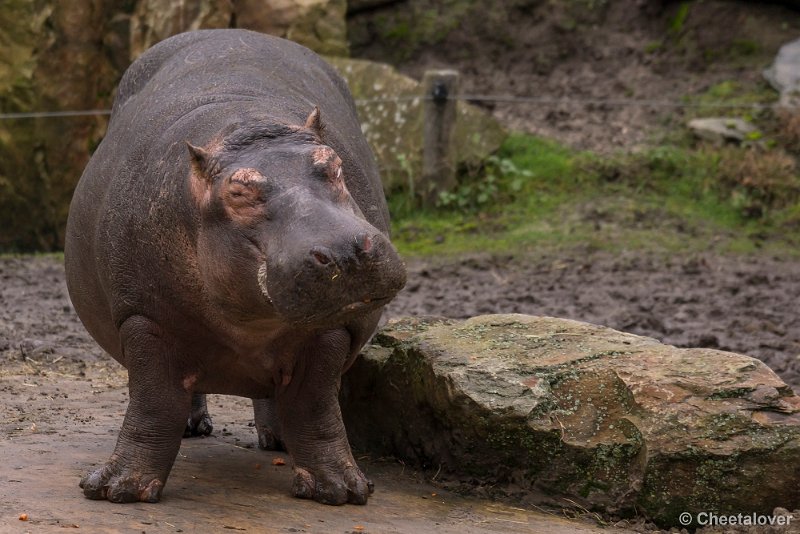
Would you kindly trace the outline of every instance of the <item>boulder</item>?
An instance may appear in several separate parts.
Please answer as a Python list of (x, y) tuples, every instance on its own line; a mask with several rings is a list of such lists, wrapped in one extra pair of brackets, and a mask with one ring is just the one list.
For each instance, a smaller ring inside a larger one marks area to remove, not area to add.
[[(110, 96), (117, 79), (110, 50), (104, 50), (101, 44), (114, 28), (106, 28), (106, 22), (113, 19), (116, 12), (109, 7), (111, 3), (100, 0), (78, 0), (67, 2), (32, 2), (24, 0), (0, 1), (0, 94), (0, 113), (22, 113), (48, 111), (105, 109), (110, 105)], [(82, 116), (8, 119), (0, 121), (0, 249), (51, 249), (63, 246), (63, 231), (72, 191), (93, 149), (105, 132), (106, 117), (99, 116)]]
[(747, 140), (757, 132), (756, 127), (742, 119), (736, 118), (713, 117), (693, 119), (687, 125), (697, 137), (720, 145), (727, 143), (741, 143)]
[(800, 96), (800, 38), (783, 45), (780, 49), (772, 65), (763, 71), (764, 78), (780, 93), (780, 104), (789, 107), (798, 105)]
[[(418, 181), (422, 173), (423, 108), (422, 103), (422, 91), (418, 81), (402, 74), (387, 64), (365, 60), (329, 57), (327, 59), (346, 80), (355, 99), (363, 131), (375, 154), (378, 161), (385, 190), (389, 191), (397, 187), (406, 187), (412, 191), (423, 191)], [(457, 116), (455, 128), (456, 163), (461, 166), (476, 167), (500, 146), (507, 134), (500, 124), (489, 113), (460, 100), (457, 104)]]
[(665, 527), (678, 526), (681, 512), (748, 513), (770, 514), (776, 506), (795, 510), (800, 503), (800, 398), (767, 367), (751, 357), (710, 349), (679, 349), (648, 338), (569, 320), (513, 314), (480, 316), (463, 321), (430, 318), (393, 320), (378, 335), (343, 380), (341, 402), (353, 447), (442, 471), (437, 478), (472, 487), (494, 488), (539, 503), (566, 506), (576, 505), (615, 515), (643, 514)]
[(262, 0), (233, 0), (237, 27), (249, 29), (287, 38), (310, 48), (321, 54), (334, 55), (348, 55), (346, 18), (347, 0), (270, 0), (266, 3)]
[(346, 0), (204, 0), (196, 2), (186, 2), (182, 0), (139, 0), (131, 24), (131, 61), (155, 43), (181, 32), (198, 29), (238, 27), (288, 38), (323, 54), (347, 54), (347, 45), (345, 16), (347, 7)]
[(194, 2), (186, 2), (182, 0), (138, 0), (135, 11), (130, 22), (130, 60), (132, 61), (153, 45), (175, 34), (187, 31), (201, 29), (228, 28), (231, 22), (233, 14), (233, 6), (230, 0), (202, 0)]

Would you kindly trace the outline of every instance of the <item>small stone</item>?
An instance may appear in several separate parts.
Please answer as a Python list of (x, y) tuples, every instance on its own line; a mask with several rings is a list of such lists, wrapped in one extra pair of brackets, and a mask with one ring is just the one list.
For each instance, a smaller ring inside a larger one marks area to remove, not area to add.
[(719, 144), (731, 142), (740, 143), (748, 139), (756, 130), (755, 126), (739, 118), (727, 118), (703, 118), (691, 120), (688, 125), (694, 134), (699, 138)]

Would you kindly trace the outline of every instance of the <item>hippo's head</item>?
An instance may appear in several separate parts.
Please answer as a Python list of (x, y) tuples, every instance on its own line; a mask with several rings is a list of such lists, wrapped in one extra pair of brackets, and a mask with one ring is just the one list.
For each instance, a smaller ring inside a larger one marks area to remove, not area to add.
[[(311, 327), (346, 321), (376, 310), (393, 298), (405, 283), (405, 269), (387, 235), (368, 222), (348, 189), (350, 171), (332, 148), (323, 143), (320, 134), (319, 111), (315, 108), (304, 126), (280, 125), (241, 125), (218, 142), (201, 149), (189, 144), (192, 165), (191, 180), (192, 195), (200, 208), (201, 226), (198, 247), (198, 262), (213, 300), (244, 319), (255, 319), (266, 313), (293, 324), (306, 324)], [(369, 187), (357, 183), (351, 187)]]

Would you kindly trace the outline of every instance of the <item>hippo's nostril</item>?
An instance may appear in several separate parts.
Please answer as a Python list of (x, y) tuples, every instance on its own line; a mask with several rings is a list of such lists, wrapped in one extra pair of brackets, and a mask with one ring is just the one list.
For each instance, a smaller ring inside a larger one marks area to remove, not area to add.
[(363, 233), (356, 236), (356, 248), (358, 253), (367, 254), (372, 250), (373, 246), (373, 240), (367, 233)]
[(330, 251), (321, 247), (316, 247), (311, 250), (311, 255), (317, 263), (323, 266), (330, 264), (333, 261), (331, 257)]

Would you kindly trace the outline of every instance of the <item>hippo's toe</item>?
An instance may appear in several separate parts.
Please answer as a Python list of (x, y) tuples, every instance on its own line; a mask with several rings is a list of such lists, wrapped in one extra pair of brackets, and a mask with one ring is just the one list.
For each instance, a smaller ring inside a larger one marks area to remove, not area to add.
[(276, 433), (270, 428), (262, 426), (257, 426), (258, 442), (258, 447), (263, 450), (278, 451), (285, 451), (287, 450), (284, 443)]
[(95, 500), (108, 500), (115, 503), (145, 502), (154, 503), (159, 501), (164, 484), (158, 477), (143, 475), (127, 469), (118, 470), (113, 466), (108, 464), (103, 467), (92, 472), (83, 477), (79, 484), (87, 498)]
[(340, 474), (324, 472), (315, 475), (303, 468), (296, 467), (292, 491), (295, 497), (315, 500), (323, 504), (340, 505), (347, 503), (366, 505), (370, 494), (374, 492), (374, 486), (355, 465), (347, 465)]
[(202, 414), (198, 418), (191, 417), (187, 420), (187, 424), (184, 433), (184, 438), (189, 437), (206, 436), (211, 434), (213, 430), (213, 424), (210, 416), (207, 412)]
[(212, 420), (208, 412), (206, 398), (205, 394), (199, 394), (195, 393), (192, 397), (192, 406), (183, 435), (184, 438), (188, 437), (205, 436), (210, 435), (213, 430)]

